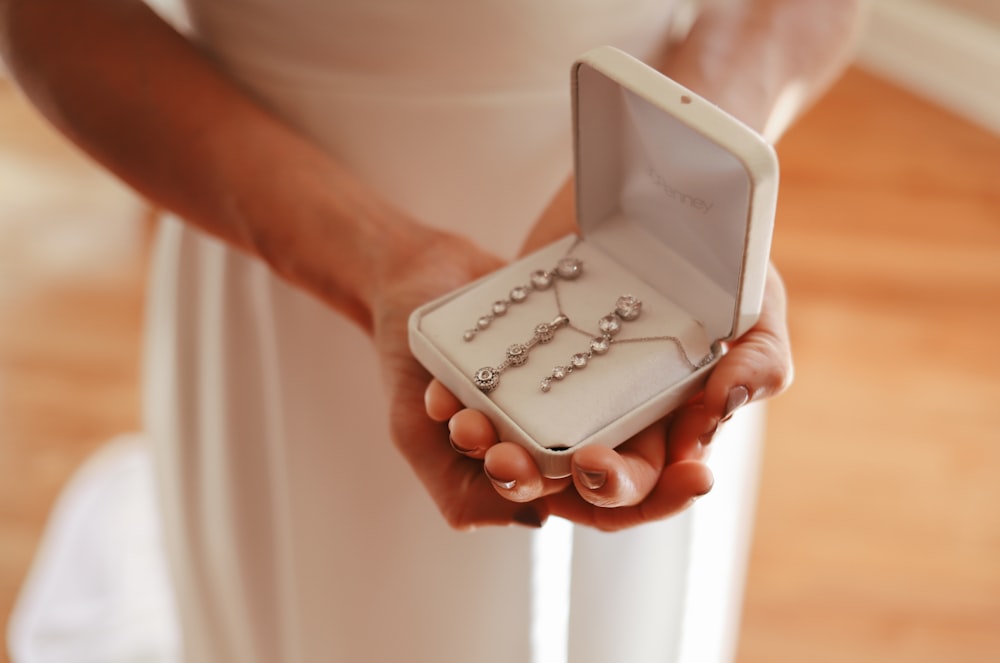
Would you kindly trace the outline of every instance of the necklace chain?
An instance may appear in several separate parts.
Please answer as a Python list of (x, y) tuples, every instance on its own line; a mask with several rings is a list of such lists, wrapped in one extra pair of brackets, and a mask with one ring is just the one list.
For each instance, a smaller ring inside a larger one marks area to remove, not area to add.
[[(511, 345), (507, 350), (505, 359), (495, 367), (485, 367), (478, 370), (472, 379), (481, 390), (488, 393), (498, 386), (500, 376), (507, 368), (519, 366), (526, 362), (528, 353), (537, 343), (548, 343), (559, 328), (565, 327), (589, 339), (591, 350), (573, 356), (569, 364), (555, 367), (550, 376), (542, 379), (541, 390), (548, 393), (553, 380), (561, 380), (577, 369), (582, 369), (595, 354), (604, 354), (612, 344), (625, 344), (668, 341), (676, 345), (684, 362), (693, 370), (703, 367), (716, 358), (714, 343), (708, 353), (696, 361), (691, 359), (683, 342), (678, 336), (670, 335), (648, 336), (628, 338), (613, 338), (614, 333), (602, 332), (598, 335), (574, 325), (564, 310), (559, 287), (560, 276), (567, 280), (574, 280), (579, 273), (581, 262), (575, 261), (571, 273), (560, 274), (558, 270), (533, 272), (533, 277), (545, 277), (550, 280), (537, 288), (534, 283), (515, 288), (510, 299), (498, 301), (494, 305), (494, 312), (480, 318), (478, 327), (465, 331), (464, 340), (471, 341), (480, 329), (485, 329), (496, 316), (505, 313), (508, 305), (522, 301), (531, 290), (552, 289), (558, 315), (552, 322), (538, 325), (531, 339), (522, 344)], [(581, 241), (578, 236), (559, 262), (564, 265)], [(636, 307), (634, 315), (622, 319), (631, 320), (638, 316), (638, 306), (642, 305), (635, 297), (624, 296), (618, 300), (632, 299)], [(514, 294), (524, 294), (515, 299)], [(704, 329), (702, 322), (697, 323)]]
[[(679, 337), (672, 335), (662, 335), (660, 336), (650, 336), (631, 338), (613, 338), (608, 341), (613, 344), (623, 344), (659, 341), (670, 341), (676, 345), (685, 363), (692, 369), (698, 369), (710, 363), (716, 357), (713, 349), (697, 361), (691, 359), (683, 342)], [(552, 288), (558, 314), (567, 319), (567, 328), (589, 339), (595, 338), (594, 333), (583, 329), (573, 324), (571, 319), (564, 310), (560, 295), (559, 282), (555, 281)], [(565, 257), (569, 256), (582, 240), (578, 237), (567, 251)], [(700, 321), (699, 326), (704, 327)]]

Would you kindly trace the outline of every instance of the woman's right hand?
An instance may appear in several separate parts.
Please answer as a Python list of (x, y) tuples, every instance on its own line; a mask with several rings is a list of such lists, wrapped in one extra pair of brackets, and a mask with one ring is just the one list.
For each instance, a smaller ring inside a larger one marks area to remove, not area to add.
[(471, 529), (479, 526), (517, 524), (538, 527), (546, 520), (549, 511), (543, 499), (524, 505), (511, 501), (498, 494), (483, 468), (483, 462), (473, 456), (457, 453), (450, 441), (449, 426), (442, 420), (429, 418), (425, 408), (425, 391), (431, 377), (409, 352), (407, 324), (410, 313), (417, 307), (500, 267), (502, 261), (463, 238), (422, 229), (420, 239), (414, 241), (408, 258), (400, 263), (379, 289), (372, 306), (373, 337), (382, 363), (383, 377), (390, 401), (390, 423), (394, 444), (410, 465), (450, 526), (457, 529)]

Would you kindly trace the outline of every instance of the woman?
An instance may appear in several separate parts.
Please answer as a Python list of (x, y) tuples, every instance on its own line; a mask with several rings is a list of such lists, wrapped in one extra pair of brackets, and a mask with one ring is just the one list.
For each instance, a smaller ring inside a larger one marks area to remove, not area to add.
[[(594, 448), (575, 455), (572, 480), (544, 480), (519, 446), (499, 442), (483, 416), (462, 407), (415, 363), (406, 346), (405, 321), (413, 307), (498, 267), (521, 251), (572, 231), (567, 67), (577, 55), (598, 44), (618, 45), (775, 138), (836, 73), (853, 26), (853, 4), (835, 0), (735, 2), (704, 9), (691, 24), (692, 3), (643, 0), (628, 2), (322, 2), (318, 0), (188, 0), (185, 37), (136, 0), (3, 0), (3, 55), (22, 88), (59, 129), (138, 191), (171, 212), (160, 228), (154, 259), (147, 332), (146, 423), (155, 451), (170, 566), (183, 627), (186, 661), (525, 661), (551, 633), (531, 631), (543, 616), (533, 598), (531, 532), (482, 525), (540, 525), (552, 514), (607, 531), (658, 521), (683, 510), (713, 485), (703, 448), (737, 408), (780, 392), (791, 379), (782, 286), (772, 270), (762, 319), (720, 362), (698, 402), (612, 451)], [(606, 537), (578, 536), (570, 634), (572, 660), (663, 660), (680, 654), (682, 603), (648, 604), (638, 592), (681, 596), (687, 566), (675, 519)], [(625, 643), (642, 643), (622, 659)]]

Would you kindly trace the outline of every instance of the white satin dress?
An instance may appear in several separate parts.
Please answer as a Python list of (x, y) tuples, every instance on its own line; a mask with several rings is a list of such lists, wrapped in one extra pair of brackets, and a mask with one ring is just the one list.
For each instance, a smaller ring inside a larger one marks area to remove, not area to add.
[[(722, 662), (732, 657), (756, 474), (756, 443), (730, 425), (715, 444), (716, 489), (689, 512), (667, 521), (611, 535), (551, 523), (539, 533), (513, 527), (462, 533), (450, 531), (388, 438), (385, 399), (371, 342), (349, 322), (273, 276), (265, 266), (172, 219), (165, 220), (157, 240), (150, 293), (145, 390), (146, 421), (153, 448), (166, 549), (186, 663), (501, 663)], [(662, 0), (380, 0), (188, 0), (191, 33), (249, 90), (368, 182), (383, 197), (429, 224), (467, 235), (508, 259), (514, 256), (533, 220), (571, 170), (569, 67), (575, 58), (591, 47), (611, 43), (647, 61), (663, 47), (677, 18), (678, 4)]]

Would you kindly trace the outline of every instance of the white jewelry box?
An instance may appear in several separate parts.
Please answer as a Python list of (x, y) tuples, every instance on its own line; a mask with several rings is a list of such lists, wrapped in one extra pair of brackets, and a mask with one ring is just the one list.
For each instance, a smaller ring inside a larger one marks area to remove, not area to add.
[[(584, 54), (572, 67), (576, 201), (580, 237), (567, 237), (414, 311), (410, 319), (410, 345), (415, 357), (467, 406), (485, 412), (502, 438), (526, 447), (547, 477), (568, 476), (573, 451), (591, 443), (614, 447), (684, 403), (699, 391), (726, 343), (753, 327), (761, 310), (777, 195), (778, 167), (775, 152), (759, 134), (707, 101), (622, 51), (604, 46)], [(573, 355), (587, 352), (591, 337), (599, 337), (598, 320), (614, 311), (617, 297), (628, 294), (643, 301), (639, 319), (623, 322), (607, 353), (591, 355), (588, 361), (543, 392), (539, 385), (558, 366), (569, 366)], [(567, 254), (583, 261), (583, 274), (574, 280), (556, 279), (554, 287), (533, 291), (466, 341), (462, 336), (499, 301), (510, 300), (511, 289), (527, 283), (534, 270), (551, 270)], [(502, 370), (498, 387), (486, 394), (472, 380), (479, 368), (500, 366), (509, 345), (529, 342), (538, 323), (551, 322), (562, 312), (571, 320), (547, 343), (534, 344), (525, 363)]]

